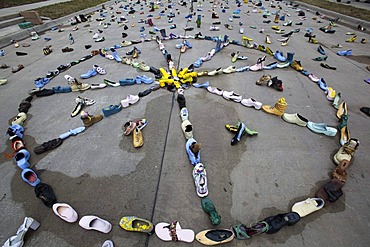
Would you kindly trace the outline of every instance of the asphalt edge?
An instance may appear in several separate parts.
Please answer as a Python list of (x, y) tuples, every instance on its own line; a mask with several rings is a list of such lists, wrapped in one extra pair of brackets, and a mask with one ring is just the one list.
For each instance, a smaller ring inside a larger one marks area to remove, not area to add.
[(2, 37), (0, 37), (0, 48), (3, 48), (11, 44), (11, 40), (15, 40), (20, 41), (26, 39), (30, 37), (30, 32), (34, 31), (38, 33), (41, 33), (51, 29), (52, 27), (57, 26), (67, 25), (69, 24), (69, 20), (75, 16), (77, 16), (80, 14), (86, 14), (92, 12), (94, 12), (101, 8), (101, 5), (104, 4), (108, 6), (114, 3), (114, 0), (111, 0), (93, 7), (88, 8), (74, 13), (54, 20), (49, 21), (41, 25), (38, 25), (31, 28), (21, 30), (18, 32), (13, 33)]
[(370, 34), (370, 22), (352, 17), (328, 10), (312, 5), (307, 4), (299, 1), (292, 1), (293, 3), (298, 4), (299, 4), (299, 8), (307, 12), (316, 13), (317, 11), (320, 13), (325, 15), (327, 20), (328, 18), (331, 19), (339, 18), (339, 20), (337, 23), (357, 30), (358, 25), (360, 25), (366, 28), (366, 30), (364, 31), (360, 31), (365, 33)]

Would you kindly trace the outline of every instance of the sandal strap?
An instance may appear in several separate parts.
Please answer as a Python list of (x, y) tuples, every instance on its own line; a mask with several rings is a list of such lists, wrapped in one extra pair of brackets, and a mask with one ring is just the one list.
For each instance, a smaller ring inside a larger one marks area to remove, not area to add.
[[(233, 229), (237, 238), (240, 239), (248, 239), (251, 237), (246, 233), (246, 229), (247, 227), (243, 224), (238, 224), (233, 226)], [(243, 227), (244, 229), (244, 230), (242, 229)]]
[(165, 227), (166, 228), (168, 228), (170, 232), (171, 233), (169, 233), (172, 239), (172, 241), (178, 241), (177, 232), (176, 234), (176, 229), (177, 221), (173, 221), (172, 223)]

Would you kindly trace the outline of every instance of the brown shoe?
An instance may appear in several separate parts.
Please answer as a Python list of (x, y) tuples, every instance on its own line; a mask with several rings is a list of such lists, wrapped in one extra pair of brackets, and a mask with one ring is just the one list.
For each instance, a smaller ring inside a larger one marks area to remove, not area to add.
[(88, 112), (82, 112), (81, 115), (81, 119), (83, 122), (85, 127), (89, 127), (93, 125), (93, 124), (98, 122), (102, 120), (103, 118), (103, 116), (99, 114), (100, 115), (89, 115)]

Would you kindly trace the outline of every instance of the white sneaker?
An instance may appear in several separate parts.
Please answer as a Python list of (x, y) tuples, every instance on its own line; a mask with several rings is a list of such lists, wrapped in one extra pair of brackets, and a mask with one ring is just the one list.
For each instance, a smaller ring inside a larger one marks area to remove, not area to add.
[(104, 88), (108, 85), (106, 84), (101, 84), (103, 83), (99, 84), (91, 84), (91, 89), (97, 89)]
[(208, 76), (213, 76), (219, 74), (221, 74), (223, 72), (221, 67), (220, 67), (215, 70), (208, 72)]
[(242, 97), (242, 96), (238, 94), (236, 94), (232, 91), (228, 92), (229, 91), (224, 91), (222, 95), (225, 99), (230, 100), (232, 100), (239, 103), (240, 101), (241, 103)]
[(93, 38), (94, 39), (98, 39), (99, 38), (99, 34), (98, 33), (94, 33)]
[(207, 90), (211, 93), (216, 94), (220, 96), (223, 95), (223, 90), (219, 88), (215, 87), (213, 87), (209, 86), (208, 88), (207, 86)]
[(207, 176), (205, 168), (203, 164), (202, 163), (198, 163), (193, 169), (193, 177), (196, 189), (197, 195), (200, 197), (205, 197), (208, 195)]
[(234, 66), (229, 66), (229, 67), (222, 70), (223, 73), (227, 74), (232, 73), (236, 71), (236, 67)]
[(262, 103), (257, 101), (256, 100), (252, 98), (247, 98), (249, 99), (243, 99), (241, 102), (242, 105), (249, 107), (253, 107), (258, 110), (261, 109), (262, 105)]
[(188, 120), (188, 111), (186, 107), (183, 107), (180, 111), (180, 116), (182, 120), (183, 121)]

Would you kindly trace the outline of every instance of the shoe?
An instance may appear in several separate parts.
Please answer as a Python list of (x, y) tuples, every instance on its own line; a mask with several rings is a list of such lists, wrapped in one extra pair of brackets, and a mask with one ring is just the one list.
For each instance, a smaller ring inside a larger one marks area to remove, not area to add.
[(96, 216), (84, 216), (80, 219), (79, 224), (80, 226), (85, 229), (90, 230), (94, 230), (99, 231), (104, 233), (108, 233), (111, 231), (112, 225), (107, 221)]
[(237, 125), (237, 129), (238, 128), (236, 133), (234, 137), (232, 138), (231, 143), (232, 146), (238, 144), (236, 143), (240, 142), (241, 138), (245, 131), (245, 124), (241, 122), (240, 121)]
[(218, 225), (221, 223), (221, 216), (218, 214), (216, 209), (212, 201), (208, 198), (202, 198), (201, 200), (201, 204), (203, 211), (209, 214), (210, 215), (210, 219), (213, 225), (217, 226)]
[(14, 157), (14, 159), (17, 164), (17, 166), (23, 170), (30, 167), (29, 161), (30, 155), (30, 154), (26, 149), (22, 149), (18, 151)]
[(348, 50), (342, 51), (338, 51), (337, 54), (337, 55), (342, 56), (348, 56), (352, 55), (352, 49)]
[(335, 128), (329, 127), (324, 123), (314, 123), (309, 121), (307, 124), (307, 127), (311, 130), (316, 133), (328, 135), (326, 136), (335, 136), (337, 132), (337, 130)]
[(99, 89), (104, 88), (108, 85), (104, 83), (105, 84), (101, 83), (99, 84), (91, 84), (91, 89)]
[(128, 95), (126, 99), (122, 100), (121, 103), (122, 107), (126, 108), (136, 103), (140, 100), (140, 97), (137, 95)]
[(186, 139), (189, 139), (193, 137), (193, 127), (189, 120), (184, 120), (186, 121), (182, 121), (181, 127), (182, 127), (183, 132)]
[(335, 95), (336, 95), (336, 91), (331, 87), (328, 87), (326, 91), (327, 97), (328, 100), (330, 101), (334, 101)]
[(195, 238), (199, 242), (204, 245), (216, 245), (231, 242), (234, 238), (234, 234), (232, 230), (228, 229), (212, 229), (208, 230), (205, 230), (198, 233)]
[(296, 70), (298, 71), (302, 71), (303, 69), (303, 68), (300, 61), (296, 60), (293, 60), (292, 64), (291, 62), (291, 67)]
[(264, 76), (260, 76), (262, 77), (256, 81), (256, 84), (259, 85), (267, 84), (271, 79), (271, 76), (269, 75), (262, 75)]
[(360, 111), (364, 113), (368, 116), (370, 116), (370, 107), (362, 107), (361, 106)]
[(223, 71), (222, 67), (220, 67), (212, 71), (207, 72), (208, 77), (209, 76), (212, 76), (217, 75), (222, 73)]
[(268, 232), (267, 230), (266, 234), (272, 234), (276, 233), (282, 228), (285, 226), (291, 226), (295, 224), (300, 221), (300, 217), (298, 213), (294, 212), (289, 212), (289, 213), (274, 215), (276, 216), (271, 216), (263, 220), (263, 221), (268, 223), (269, 227)]
[(129, 121), (128, 123), (127, 121), (123, 127), (124, 129), (124, 135), (128, 136), (129, 135), (133, 132), (136, 127), (136, 122), (132, 121)]
[(121, 104), (117, 105), (111, 105), (108, 107), (102, 109), (102, 110), (104, 117), (108, 117), (121, 111), (123, 107), (122, 106)]
[(21, 175), (22, 179), (27, 183), (34, 187), (41, 182), (37, 175), (33, 170), (29, 168), (26, 168), (22, 170)]
[(27, 114), (23, 112), (19, 112), (21, 113), (18, 113), (16, 117), (13, 120), (11, 124), (13, 125), (16, 124), (24, 126), (23, 125), (24, 123), (27, 118)]
[(238, 103), (241, 102), (242, 98), (242, 96), (233, 92), (234, 91), (227, 92), (229, 91), (223, 91), (223, 92), (222, 96), (226, 99), (228, 100), (232, 100)]
[(305, 127), (307, 126), (308, 120), (299, 114), (297, 113), (293, 114), (289, 114), (285, 113), (282, 116), (283, 120), (284, 120), (289, 123), (296, 124), (300, 126)]
[(257, 101), (256, 100), (252, 98), (247, 98), (249, 99), (245, 99), (241, 100), (241, 104), (248, 107), (253, 107), (257, 110), (261, 109), (262, 105), (262, 103)]
[(354, 36), (346, 40), (346, 42), (350, 42), (350, 43), (355, 41), (357, 39), (357, 35), (354, 35)]
[(69, 82), (69, 84), (71, 88), (72, 91), (84, 91), (90, 88), (91, 86), (90, 84), (78, 82), (75, 78), (72, 82)]
[(29, 229), (36, 230), (37, 230), (40, 225), (40, 223), (30, 217), (25, 217), (24, 221), (20, 227), (18, 229), (16, 235), (11, 237), (8, 239), (6, 241), (3, 246), (4, 247), (22, 247), (24, 244), (24, 238)]
[(51, 207), (53, 208), (53, 212), (62, 219), (70, 223), (76, 222), (78, 218), (78, 215), (76, 211), (69, 205), (65, 203), (56, 203)]
[(304, 201), (298, 202), (294, 204), (292, 208), (292, 212), (294, 212), (298, 213), (300, 217), (304, 217), (312, 213), (321, 209), (325, 204), (324, 200), (320, 198), (309, 198)]
[(321, 79), (315, 76), (315, 75), (311, 73), (310, 75), (309, 73), (308, 77), (310, 78), (310, 80), (316, 83), (318, 83), (320, 80)]
[(278, 51), (277, 50), (274, 54), (274, 59), (275, 57), (278, 61), (283, 62), (287, 61), (287, 60), (286, 56), (285, 58), (282, 52)]
[(74, 136), (78, 135), (78, 134), (83, 132), (86, 128), (84, 126), (80, 126), (82, 127), (79, 127), (75, 129), (71, 129), (64, 133), (59, 136), (59, 138), (63, 140), (69, 137), (70, 136)]
[(117, 82), (112, 81), (105, 78), (106, 79), (103, 79), (104, 84), (107, 85), (114, 87), (118, 87), (122, 85), (121, 84)]
[(240, 224), (232, 226), (232, 229), (237, 239), (242, 240), (248, 239), (255, 235), (257, 235), (265, 233), (269, 230), (269, 226), (267, 222), (262, 221), (251, 225), (250, 227), (245, 226), (247, 225), (241, 224)]
[(342, 115), (347, 115), (348, 117), (348, 111), (346, 102), (342, 102), (339, 106), (336, 114), (337, 118), (340, 119), (342, 118)]
[(228, 74), (232, 73), (236, 71), (236, 67), (234, 66), (230, 66), (222, 70), (223, 73)]
[(186, 107), (183, 107), (180, 111), (180, 116), (182, 121), (188, 120), (188, 111)]
[(154, 226), (153, 223), (145, 219), (140, 218), (135, 216), (126, 216), (121, 218), (119, 224), (124, 230), (129, 231), (141, 232), (149, 234), (149, 235), (153, 234), (154, 230)]
[(285, 98), (280, 98), (275, 104), (275, 106), (265, 105), (262, 106), (263, 111), (264, 111), (271, 114), (276, 115), (281, 117), (284, 113), (284, 112), (288, 105), (286, 102)]
[(89, 127), (98, 122), (102, 120), (103, 118), (103, 116), (99, 114), (100, 115), (91, 115), (87, 113), (89, 112), (82, 112), (81, 115), (81, 119), (85, 127)]
[(335, 67), (329, 66), (328, 64), (324, 63), (320, 63), (320, 66), (324, 68), (333, 70), (337, 70), (337, 68)]
[(45, 206), (49, 207), (50, 209), (55, 204), (57, 200), (51, 186), (45, 183), (39, 183), (35, 188), (35, 193), (37, 198), (41, 199)]
[(224, 95), (223, 94), (223, 90), (219, 88), (215, 87), (213, 87), (209, 86), (208, 88), (207, 86), (207, 90), (211, 93), (216, 94), (220, 96)]
[[(16, 137), (20, 139), (19, 142), (20, 142), (19, 145), (21, 147), (25, 145), (21, 144), (24, 142), (21, 140), (23, 137), (24, 132), (24, 128), (20, 125), (18, 124), (14, 124), (8, 128), (7, 133), (10, 137), (10, 141), (11, 140)], [(16, 151), (17, 151), (21, 148), (13, 148), (15, 152)], [(13, 144), (12, 145), (13, 147)]]
[(185, 146), (188, 156), (189, 160), (191, 165), (194, 166), (199, 163), (200, 163), (200, 156), (201, 144), (197, 142), (194, 138), (193, 139), (192, 137), (188, 139)]
[(119, 80), (119, 83), (121, 86), (132, 85), (136, 84), (138, 82), (133, 78), (125, 78), (127, 79), (123, 79)]
[(192, 173), (196, 189), (197, 195), (202, 198), (207, 196), (208, 194), (207, 180), (207, 176), (205, 168), (203, 164), (201, 163), (199, 163), (194, 166), (193, 171)]
[(107, 240), (103, 243), (102, 247), (114, 247), (114, 245), (112, 241), (111, 240)]
[(35, 147), (33, 151), (35, 152), (33, 153), (40, 154), (50, 150), (55, 149), (55, 148), (60, 146), (63, 142), (64, 141), (60, 138), (55, 138), (57, 139), (53, 139), (47, 142), (45, 142), (41, 145)]
[(338, 151), (333, 157), (335, 164), (339, 165), (342, 160), (346, 160), (349, 162), (350, 162), (358, 147), (360, 143), (357, 139), (351, 138), (338, 150)]
[(141, 130), (136, 127), (133, 132), (133, 144), (135, 148), (137, 148), (142, 147), (144, 143), (143, 140), (143, 135), (141, 131)]
[(323, 55), (326, 55), (326, 53), (322, 46), (320, 44), (317, 49), (318, 52)]

